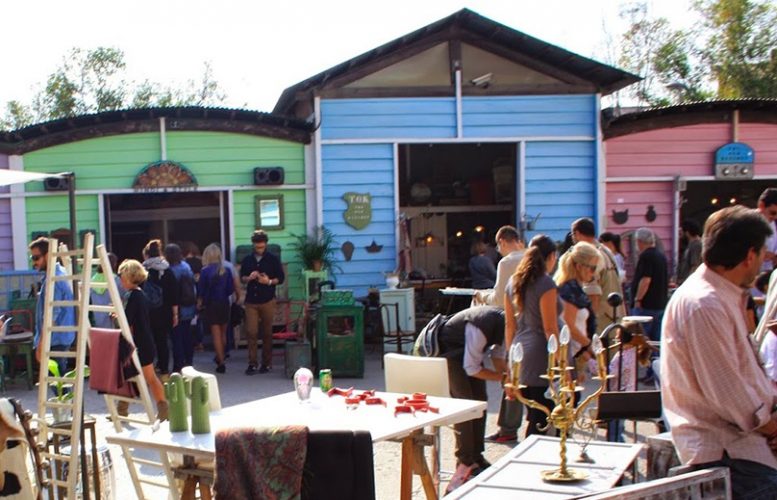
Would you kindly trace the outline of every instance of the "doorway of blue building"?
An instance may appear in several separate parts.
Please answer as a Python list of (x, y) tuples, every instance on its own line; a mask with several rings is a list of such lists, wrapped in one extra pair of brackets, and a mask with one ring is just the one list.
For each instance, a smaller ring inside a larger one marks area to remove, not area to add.
[(218, 191), (199, 191), (194, 192), (137, 193), (125, 194), (114, 194), (105, 196), (105, 212), (106, 240), (108, 249), (117, 255), (119, 262), (127, 258), (142, 260), (142, 249), (149, 240), (157, 238), (162, 240), (163, 244), (174, 243), (181, 245), (191, 242), (201, 251), (209, 244), (214, 242), (219, 243), (224, 247), (228, 232), (228, 226), (223, 193)]

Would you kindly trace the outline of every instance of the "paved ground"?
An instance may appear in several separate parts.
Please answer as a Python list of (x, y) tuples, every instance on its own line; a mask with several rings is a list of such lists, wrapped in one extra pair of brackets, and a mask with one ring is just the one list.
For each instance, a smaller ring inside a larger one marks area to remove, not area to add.
[[(244, 348), (233, 352), (227, 363), (227, 373), (218, 376), (222, 406), (228, 406), (293, 390), (292, 382), (277, 368), (271, 373), (247, 377), (243, 372), (247, 363), (247, 354)], [(400, 447), (399, 443), (377, 443), (375, 447), (375, 479), (378, 499), (387, 500), (398, 498), (399, 489)], [(384, 382), (379, 353), (368, 351), (365, 364), (365, 377), (361, 379), (336, 379), (335, 384), (339, 386), (353, 386), (358, 388), (383, 390)], [(86, 395), (85, 406), (86, 412), (98, 418), (98, 441), (103, 443), (106, 435), (113, 432), (112, 425), (104, 418), (107, 412), (103, 397), (90, 390)], [(117, 484), (117, 500), (136, 498), (119, 447), (111, 447)], [(487, 424), (487, 434), (495, 430), (501, 391), (496, 383), (488, 383), (489, 397)], [(36, 411), (37, 401), (37, 390), (28, 391), (22, 384), (9, 385), (6, 396), (20, 399), (24, 407)], [(455, 465), (453, 433), (451, 429), (443, 429), (443, 470), (452, 471)], [(205, 351), (195, 354), (195, 366), (198, 370), (212, 372), (215, 367), (212, 361), (213, 353)], [(509, 446), (486, 443), (486, 458), (493, 463), (509, 450)], [(655, 434), (655, 427), (649, 424), (640, 424), (638, 438), (642, 442), (646, 434)], [(425, 498), (418, 478), (414, 481), (413, 498)], [(630, 423), (627, 427), (626, 440), (633, 440)], [(164, 498), (163, 492), (157, 491), (149, 498)], [(640, 469), (644, 475), (644, 451)]]

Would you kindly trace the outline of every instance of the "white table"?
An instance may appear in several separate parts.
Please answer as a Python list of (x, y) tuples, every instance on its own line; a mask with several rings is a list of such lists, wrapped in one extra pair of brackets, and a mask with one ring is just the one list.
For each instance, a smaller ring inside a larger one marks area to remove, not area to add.
[(401, 440), (403, 445), (401, 498), (410, 500), (413, 470), (423, 469), (420, 474), (427, 496), (437, 497), (426, 463), (420, 464), (423, 447), (416, 439), (424, 427), (449, 425), (478, 418), (483, 414), (487, 406), (485, 402), (450, 398), (428, 397), (431, 406), (439, 408), (439, 413), (419, 412), (414, 414), (401, 413), (394, 417), (394, 407), (398, 398), (407, 394), (376, 392), (377, 396), (387, 402), (387, 408), (380, 405), (368, 406), (363, 403), (351, 410), (345, 405), (344, 398), (339, 396), (329, 397), (314, 389), (309, 403), (300, 403), (294, 391), (230, 407), (211, 413), (210, 421), (211, 433), (195, 435), (190, 432), (170, 432), (167, 421), (155, 432), (149, 427), (138, 428), (105, 437), (109, 443), (171, 453), (180, 453), (204, 461), (215, 461), (215, 434), (222, 429), (253, 426), (267, 427), (293, 425), (305, 425), (311, 430), (365, 430), (370, 432), (374, 442), (389, 440)]
[(466, 483), (445, 498), (470, 500), (485, 499), (492, 500), (526, 498), (534, 500), (565, 499), (610, 489), (615, 486), (640, 453), (644, 445), (595, 441), (590, 442), (587, 448), (588, 455), (593, 459), (594, 463), (581, 463), (576, 461), (581, 448), (571, 440), (567, 441), (568, 468), (587, 471), (588, 478), (580, 482), (558, 483), (543, 482), (540, 475), (541, 471), (559, 468), (559, 439), (554, 437), (532, 435), (475, 478)]

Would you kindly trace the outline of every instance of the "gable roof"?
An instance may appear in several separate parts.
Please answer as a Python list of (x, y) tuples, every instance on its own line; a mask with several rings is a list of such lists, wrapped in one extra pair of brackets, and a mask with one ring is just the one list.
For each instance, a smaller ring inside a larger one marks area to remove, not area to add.
[(449, 16), (326, 70), (284, 90), (274, 109), (274, 113), (291, 114), (297, 102), (332, 84), (334, 80), (341, 81), (346, 80), (348, 75), (356, 73), (368, 66), (379, 66), (382, 61), (388, 61), (390, 57), (409, 50), (425, 43), (465, 38), (468, 42), (478, 40), (525, 59), (530, 59), (548, 68), (554, 68), (591, 84), (599, 93), (608, 94), (640, 80), (638, 76), (579, 55), (530, 36), (480, 15), (468, 9), (463, 9)]
[(84, 139), (128, 133), (159, 131), (159, 117), (168, 118), (167, 130), (193, 130), (230, 132), (264, 136), (307, 144), (311, 141), (312, 125), (292, 117), (280, 116), (268, 113), (236, 109), (187, 106), (183, 107), (160, 107), (127, 109), (68, 117), (32, 125), (12, 131), (0, 132), (0, 153), (21, 154), (43, 148)]

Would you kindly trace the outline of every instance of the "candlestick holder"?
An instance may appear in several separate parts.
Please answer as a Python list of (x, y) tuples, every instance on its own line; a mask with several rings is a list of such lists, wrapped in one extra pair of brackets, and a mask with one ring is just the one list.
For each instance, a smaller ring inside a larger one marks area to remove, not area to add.
[(541, 471), (542, 480), (549, 482), (571, 482), (585, 480), (588, 476), (587, 472), (568, 468), (566, 443), (568, 434), (578, 425), (578, 420), (584, 413), (589, 404), (596, 400), (606, 386), (608, 378), (613, 377), (607, 374), (605, 351), (599, 336), (594, 335), (592, 343), (597, 362), (597, 376), (592, 378), (600, 383), (598, 389), (582, 401), (579, 405), (575, 407), (575, 394), (583, 389), (572, 375), (573, 368), (568, 365), (567, 355), (570, 338), (568, 329), (564, 329), (558, 339), (555, 334), (550, 336), (548, 343), (548, 366), (547, 373), (541, 377), (548, 380), (550, 398), (556, 404), (551, 411), (539, 402), (524, 397), (520, 390), (527, 387), (519, 382), (523, 350), (521, 343), (515, 343), (511, 348), (509, 354), (510, 380), (505, 386), (506, 392), (528, 407), (541, 411), (547, 415), (546, 425), (538, 429), (545, 432), (552, 424), (560, 433), (560, 465), (558, 469)]

